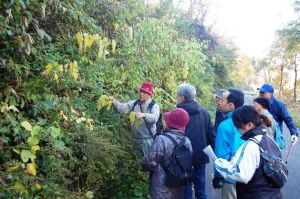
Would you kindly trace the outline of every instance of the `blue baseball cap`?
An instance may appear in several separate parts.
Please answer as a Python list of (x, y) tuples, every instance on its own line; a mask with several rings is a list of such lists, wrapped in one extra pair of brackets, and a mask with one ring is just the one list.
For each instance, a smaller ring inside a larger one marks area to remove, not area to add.
[(259, 92), (262, 93), (271, 92), (269, 93), (274, 93), (274, 89), (272, 85), (267, 83), (263, 84), (263, 85), (260, 89), (259, 87)]

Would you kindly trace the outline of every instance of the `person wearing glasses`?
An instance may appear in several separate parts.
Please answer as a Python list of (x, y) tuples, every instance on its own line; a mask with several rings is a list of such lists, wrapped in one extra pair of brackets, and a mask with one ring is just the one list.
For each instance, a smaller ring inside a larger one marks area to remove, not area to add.
[(215, 97), (216, 107), (215, 120), (214, 126), (215, 130), (216, 131), (220, 123), (226, 119), (224, 113), (221, 112), (218, 108), (218, 104), (220, 104), (221, 103), (223, 99), (224, 93), (226, 93), (227, 90), (223, 89), (220, 89), (216, 92)]
[[(139, 100), (132, 100), (125, 103), (121, 103), (112, 96), (109, 97), (117, 111), (124, 114), (128, 114), (131, 112), (135, 112), (135, 120), (131, 126), (132, 140), (136, 147), (138, 156), (141, 158), (146, 154), (152, 143), (154, 137), (156, 133), (156, 123), (159, 118), (160, 113), (159, 106), (153, 101), (152, 97), (154, 93), (154, 85), (150, 82), (144, 82), (141, 86), (139, 90)], [(138, 120), (142, 121), (140, 124)]]

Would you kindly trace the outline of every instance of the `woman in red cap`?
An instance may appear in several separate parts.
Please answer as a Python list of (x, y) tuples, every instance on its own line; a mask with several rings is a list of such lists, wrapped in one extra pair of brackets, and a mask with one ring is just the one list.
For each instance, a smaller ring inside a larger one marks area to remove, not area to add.
[[(112, 101), (114, 106), (117, 110), (119, 112), (124, 114), (128, 114), (133, 111), (136, 112), (136, 118), (131, 127), (133, 141), (137, 146), (139, 150), (139, 154), (143, 156), (146, 153), (153, 141), (153, 138), (156, 133), (156, 123), (159, 118), (160, 110), (159, 112), (159, 107), (152, 98), (152, 96), (154, 93), (154, 85), (150, 82), (145, 82), (140, 86), (139, 99), (137, 100), (132, 100), (125, 103), (121, 103), (114, 98), (115, 97), (110, 96), (110, 100)], [(138, 122), (137, 119), (142, 119), (142, 123)]]
[(168, 136), (171, 136), (178, 144), (182, 139), (186, 139), (185, 140), (184, 146), (189, 149), (192, 154), (192, 146), (190, 140), (184, 135), (184, 131), (185, 127), (189, 121), (189, 115), (183, 108), (177, 108), (172, 111), (164, 113), (163, 117), (168, 128), (165, 130), (165, 134), (158, 135), (155, 139), (148, 152), (143, 159), (142, 164), (143, 169), (152, 173), (150, 180), (150, 195), (151, 199), (182, 199), (184, 195), (185, 186), (173, 188), (169, 188), (169, 187), (165, 185), (165, 173), (162, 165), (168, 165), (174, 148), (174, 144)]

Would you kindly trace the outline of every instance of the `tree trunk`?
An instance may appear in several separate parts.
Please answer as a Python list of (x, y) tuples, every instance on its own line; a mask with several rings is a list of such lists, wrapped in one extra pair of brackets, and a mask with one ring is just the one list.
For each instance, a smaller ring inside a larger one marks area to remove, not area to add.
[(298, 76), (297, 71), (298, 73), (297, 66), (297, 62), (296, 58), (297, 60), (297, 55), (295, 55), (294, 71), (295, 75), (294, 84), (294, 97), (293, 101), (296, 102), (297, 100), (297, 74)]
[(279, 96), (283, 95), (282, 94), (283, 88), (283, 71), (284, 67), (283, 63), (280, 67), (280, 81), (279, 92)]

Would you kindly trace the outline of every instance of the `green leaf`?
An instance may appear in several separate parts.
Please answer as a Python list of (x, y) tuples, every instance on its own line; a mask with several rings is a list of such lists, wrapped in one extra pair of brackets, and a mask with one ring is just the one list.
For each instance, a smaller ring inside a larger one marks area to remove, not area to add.
[(34, 137), (29, 137), (27, 141), (27, 142), (30, 146), (34, 146), (38, 144), (39, 142), (39, 138), (36, 136), (32, 136)]
[(15, 182), (14, 186), (12, 187), (11, 188), (18, 191), (22, 194), (28, 195), (28, 191), (24, 185), (20, 182), (16, 181), (18, 182)]
[(27, 162), (28, 162), (30, 158), (32, 162), (33, 161), (34, 161), (36, 157), (31, 151), (27, 150), (22, 150), (21, 153), (21, 157), (22, 161), (26, 163)]
[(39, 134), (42, 129), (40, 126), (37, 125), (33, 127), (31, 131), (31, 136), (33, 137), (39, 135)]
[(10, 110), (13, 110), (15, 112), (19, 112), (19, 111), (15, 106), (11, 105), (7, 108)]
[(50, 41), (53, 39), (49, 36), (51, 35), (49, 35), (44, 31), (46, 30), (41, 29), (37, 29), (37, 32), (41, 39), (42, 39), (46, 38), (49, 42)]
[(51, 135), (54, 137), (52, 138), (57, 138), (60, 134), (60, 129), (53, 126), (51, 129)]
[(21, 124), (22, 128), (23, 127), (28, 131), (32, 131), (32, 127), (30, 123), (26, 121), (23, 121)]

